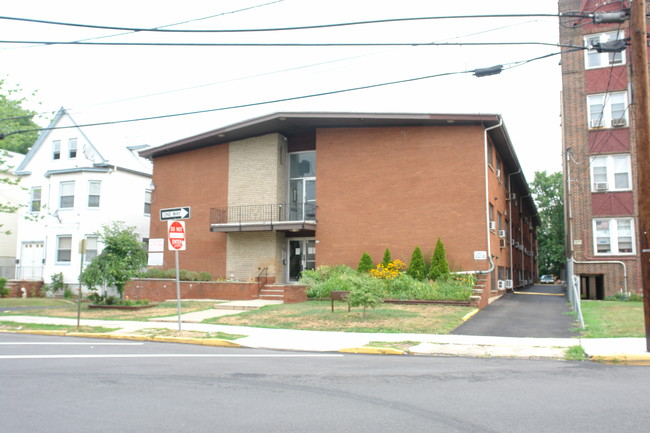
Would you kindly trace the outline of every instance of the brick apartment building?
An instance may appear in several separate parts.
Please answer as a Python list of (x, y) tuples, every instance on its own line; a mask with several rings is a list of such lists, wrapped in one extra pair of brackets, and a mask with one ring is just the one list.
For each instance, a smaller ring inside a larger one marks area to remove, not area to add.
[[(636, 159), (633, 113), (629, 79), (631, 66), (626, 51), (615, 53), (600, 53), (592, 48), (587, 50), (565, 52), (562, 56), (562, 76), (563, 84), (562, 101), (565, 198), (568, 267), (580, 280), (582, 296), (592, 299), (602, 299), (623, 290), (640, 292), (641, 276), (637, 226), (638, 219), (637, 196), (640, 191), (635, 171)], [(629, 21), (622, 24), (596, 24), (586, 19), (562, 19), (560, 27), (560, 44), (593, 47), (594, 43), (627, 38)], [(559, 0), (559, 11), (609, 12), (627, 7), (629, 2), (615, 2), (599, 0)]]
[[(536, 228), (539, 224), (536, 208), (503, 122), (499, 115), (463, 115), (336, 113), (279, 113), (228, 126), (141, 152), (154, 162), (152, 213), (158, 216), (161, 209), (190, 205), (192, 218), (186, 221), (187, 250), (180, 253), (180, 267), (240, 281), (250, 281), (262, 273), (274, 282), (285, 284), (297, 281), (302, 270), (324, 265), (346, 264), (356, 268), (362, 253), (367, 251), (376, 262), (381, 260), (384, 250), (389, 247), (393, 256), (408, 263), (413, 249), (419, 245), (429, 260), (438, 237), (443, 241), (453, 271), (485, 271), (487, 279), (486, 301), (491, 291), (525, 285), (537, 278)], [(167, 224), (156, 217), (151, 220), (151, 238), (166, 238)], [(163, 267), (174, 268), (174, 254), (165, 250)]]

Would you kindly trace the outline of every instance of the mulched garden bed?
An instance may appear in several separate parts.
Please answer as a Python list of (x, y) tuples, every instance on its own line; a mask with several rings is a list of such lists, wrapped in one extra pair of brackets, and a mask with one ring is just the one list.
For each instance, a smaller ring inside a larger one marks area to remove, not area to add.
[(105, 309), (128, 310), (138, 310), (155, 307), (159, 304), (134, 305), (130, 306), (122, 305), (113, 305), (93, 304), (89, 304), (88, 307), (90, 309)]

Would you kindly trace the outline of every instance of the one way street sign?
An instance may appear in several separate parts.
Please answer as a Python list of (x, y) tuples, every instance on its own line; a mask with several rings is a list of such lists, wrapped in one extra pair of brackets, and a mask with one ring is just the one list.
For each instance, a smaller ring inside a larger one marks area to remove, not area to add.
[(185, 219), (190, 219), (190, 209), (189, 205), (184, 207), (170, 208), (160, 210), (160, 220), (163, 221)]

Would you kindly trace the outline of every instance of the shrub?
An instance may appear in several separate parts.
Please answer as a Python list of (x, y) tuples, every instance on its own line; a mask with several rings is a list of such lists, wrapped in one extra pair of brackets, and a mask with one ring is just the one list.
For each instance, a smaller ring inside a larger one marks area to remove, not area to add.
[(374, 268), (374, 265), (371, 257), (368, 253), (364, 252), (361, 257), (358, 266), (357, 271), (361, 273), (367, 273)]
[(59, 291), (64, 291), (68, 287), (67, 286), (64, 282), (63, 278), (63, 274), (61, 271), (60, 273), (52, 274), (51, 277), (51, 283), (47, 286), (47, 290), (51, 291), (53, 294)]
[(428, 276), (430, 279), (435, 280), (446, 277), (450, 274), (450, 271), (448, 263), (446, 259), (446, 255), (444, 245), (439, 237), (438, 238), (432, 260), (431, 265)]
[(6, 287), (7, 278), (0, 277), (0, 297), (4, 298), (6, 296), (9, 294), (9, 288)]
[(212, 281), (213, 279), (212, 275), (210, 273), (203, 271), (198, 274), (198, 281)]
[(365, 277), (365, 274), (361, 274), (349, 267), (342, 264), (332, 268), (325, 266), (319, 266), (316, 270), (308, 271), (303, 271), (300, 283), (309, 286), (307, 293), (308, 297), (313, 298), (329, 298), (332, 291), (350, 291), (353, 284), (353, 279)]
[(387, 247), (384, 253), (382, 262), (381, 262), (384, 266), (385, 268), (392, 260), (391, 253), (389, 249)]
[(415, 250), (413, 251), (410, 263), (406, 273), (415, 279), (420, 280), (426, 279), (427, 275), (427, 270), (426, 265), (424, 261), (423, 255), (419, 246), (416, 246)]
[(198, 273), (194, 271), (192, 271), (180, 269), (179, 272), (179, 280), (184, 281), (197, 281), (198, 279)]
[(64, 298), (67, 299), (71, 299), (73, 298), (73, 294), (72, 290), (68, 287), (66, 286), (64, 289)]

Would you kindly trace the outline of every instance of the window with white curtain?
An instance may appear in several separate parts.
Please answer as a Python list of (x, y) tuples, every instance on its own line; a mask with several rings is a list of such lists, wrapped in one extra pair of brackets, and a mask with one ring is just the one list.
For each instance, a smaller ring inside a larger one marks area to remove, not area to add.
[(594, 253), (597, 255), (619, 255), (634, 254), (635, 250), (634, 233), (634, 223), (632, 218), (598, 218), (593, 220), (594, 246)]

